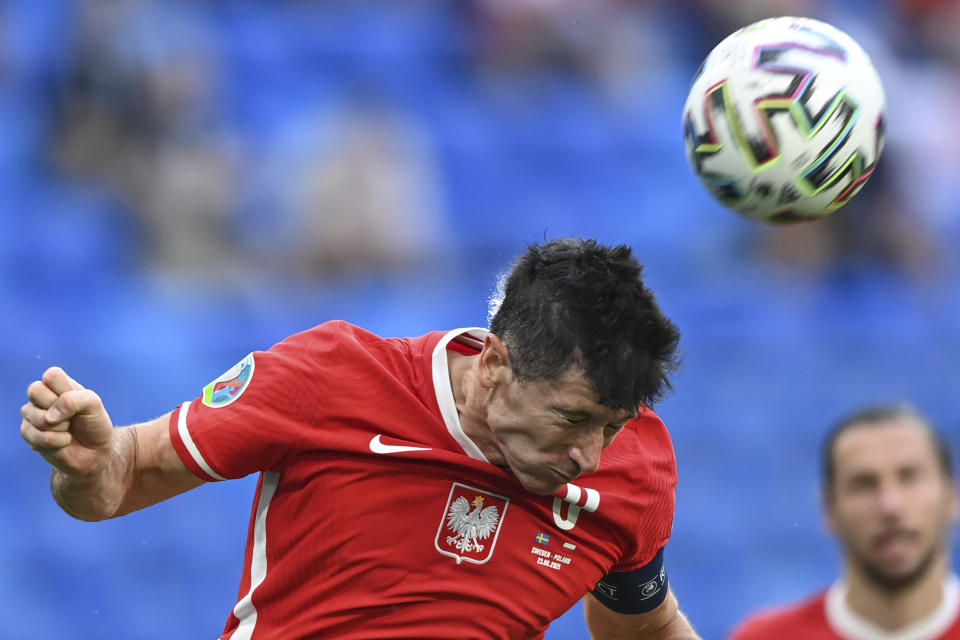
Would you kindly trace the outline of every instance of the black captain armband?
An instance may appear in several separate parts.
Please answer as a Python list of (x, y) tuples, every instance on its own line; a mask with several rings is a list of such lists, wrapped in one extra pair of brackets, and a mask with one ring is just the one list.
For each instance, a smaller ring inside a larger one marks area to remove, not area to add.
[(647, 565), (632, 571), (610, 573), (599, 581), (592, 592), (595, 597), (608, 608), (616, 612), (626, 614), (637, 614), (649, 612), (661, 604), (666, 597), (668, 590), (668, 582), (663, 560), (663, 549), (661, 549)]

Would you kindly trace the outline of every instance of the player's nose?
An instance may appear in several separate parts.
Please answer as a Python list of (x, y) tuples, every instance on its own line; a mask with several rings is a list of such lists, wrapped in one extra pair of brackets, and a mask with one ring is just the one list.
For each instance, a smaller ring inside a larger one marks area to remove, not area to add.
[(603, 428), (591, 429), (580, 438), (569, 451), (569, 457), (578, 466), (579, 474), (586, 473), (593, 473), (598, 469), (603, 448)]
[(878, 501), (879, 507), (883, 514), (888, 516), (895, 515), (899, 515), (903, 510), (908, 502), (908, 498), (904, 490), (895, 483), (882, 483), (878, 493)]

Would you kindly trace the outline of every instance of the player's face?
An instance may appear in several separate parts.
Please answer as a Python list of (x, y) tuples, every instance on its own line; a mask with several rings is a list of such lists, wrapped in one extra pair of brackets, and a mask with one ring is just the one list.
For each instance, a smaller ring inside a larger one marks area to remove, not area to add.
[(895, 590), (916, 582), (945, 552), (951, 523), (956, 521), (958, 509), (956, 487), (942, 470), (928, 432), (915, 419), (904, 417), (883, 424), (849, 428), (838, 437), (834, 447), (834, 488), (828, 497), (828, 522), (843, 544), (851, 570), (858, 571), (878, 586)]
[(520, 383), (512, 378), (494, 389), (487, 407), (487, 420), (492, 447), (491, 462), (509, 467), (528, 490), (539, 495), (552, 494), (581, 474), (594, 472), (599, 467), (601, 451), (610, 444), (627, 421), (636, 415), (636, 411), (614, 410), (597, 403), (594, 389), (580, 369), (571, 369), (558, 381), (533, 381)]

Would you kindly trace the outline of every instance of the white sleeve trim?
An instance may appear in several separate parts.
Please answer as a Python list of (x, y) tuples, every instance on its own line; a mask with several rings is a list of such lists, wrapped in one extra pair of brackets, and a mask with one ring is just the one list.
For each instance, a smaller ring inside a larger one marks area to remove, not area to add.
[(185, 403), (181, 408), (179, 413), (177, 429), (180, 437), (190, 455), (200, 468), (211, 477), (221, 481), (228, 479), (215, 472), (204, 458), (192, 438), (187, 425), (187, 416), (189, 407), (193, 403)]

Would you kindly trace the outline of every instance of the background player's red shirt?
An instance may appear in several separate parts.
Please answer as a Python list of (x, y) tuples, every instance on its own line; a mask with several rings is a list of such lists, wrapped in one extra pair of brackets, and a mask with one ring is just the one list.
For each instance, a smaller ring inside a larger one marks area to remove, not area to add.
[(855, 614), (846, 604), (844, 588), (840, 583), (799, 604), (758, 614), (746, 620), (731, 636), (729, 640), (960, 640), (960, 583), (952, 576), (945, 588), (943, 600), (937, 609), (925, 618), (898, 632), (884, 631)]
[(220, 378), (230, 385), (209, 384), (201, 399), (182, 405), (171, 415), (170, 434), (181, 458), (199, 478), (216, 481), (262, 471), (251, 518), (239, 600), (227, 622), (223, 639), (363, 638), (474, 639), (535, 638), (609, 572), (635, 569), (649, 562), (670, 537), (677, 475), (672, 445), (662, 421), (648, 408), (628, 424), (603, 454), (599, 470), (568, 485), (555, 496), (537, 496), (526, 491), (511, 472), (490, 464), (460, 427), (449, 380), (447, 349), (479, 353), (484, 330), (460, 330), (409, 339), (383, 339), (344, 322), (330, 322), (289, 338), (266, 352), (255, 352)]

